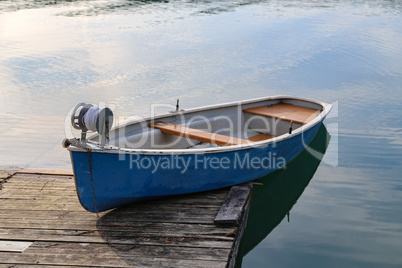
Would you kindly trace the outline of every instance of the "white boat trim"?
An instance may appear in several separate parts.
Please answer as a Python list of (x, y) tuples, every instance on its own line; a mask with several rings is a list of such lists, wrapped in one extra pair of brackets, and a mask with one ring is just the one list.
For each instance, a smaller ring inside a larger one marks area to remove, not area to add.
[[(204, 106), (177, 112), (177, 114), (186, 114), (203, 111), (223, 108), (238, 105), (243, 105), (261, 101), (266, 101), (280, 99), (291, 99), (309, 102), (317, 104), (324, 108), (318, 116), (306, 124), (295, 130), (290, 134), (286, 134), (266, 140), (245, 144), (220, 147), (199, 148), (181, 149), (142, 149), (120, 148), (112, 146), (108, 146), (102, 147), (89, 143), (88, 144), (92, 151), (100, 153), (127, 154), (154, 155), (174, 155), (197, 154), (215, 153), (235, 151), (258, 147), (280, 142), (298, 135), (314, 126), (325, 118), (332, 108), (331, 104), (309, 99), (285, 95), (277, 95), (275, 96), (265, 97), (219, 104)], [(116, 129), (125, 127), (142, 122), (164, 118), (174, 115), (176, 113), (166, 113), (138, 120), (135, 120), (124, 122), (112, 128), (111, 132)], [(79, 148), (71, 145), (68, 149), (70, 151), (87, 152), (87, 149)], [(96, 133), (87, 139), (90, 140), (96, 138), (99, 134)]]

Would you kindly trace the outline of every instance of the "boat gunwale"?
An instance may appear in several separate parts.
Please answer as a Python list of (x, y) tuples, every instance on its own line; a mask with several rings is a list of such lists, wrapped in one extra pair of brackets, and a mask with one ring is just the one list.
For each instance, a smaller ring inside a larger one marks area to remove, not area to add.
[[(265, 101), (281, 99), (289, 99), (303, 101), (313, 103), (322, 106), (321, 112), (314, 119), (295, 130), (291, 134), (287, 133), (270, 139), (244, 144), (219, 147), (198, 148), (182, 149), (144, 149), (122, 148), (111, 146), (109, 148), (101, 147), (97, 145), (90, 144), (90, 148), (92, 152), (102, 153), (123, 154), (154, 155), (181, 155), (196, 154), (215, 153), (235, 151), (257, 148), (280, 142), (301, 134), (324, 120), (332, 108), (331, 104), (305, 98), (297, 97), (286, 95), (276, 95), (274, 96), (257, 98), (244, 100), (198, 107), (172, 113), (166, 113), (155, 116), (151, 116), (144, 118), (127, 121), (113, 127), (111, 131), (117, 129), (126, 127), (143, 122), (165, 118), (179, 114), (187, 114), (204, 111), (208, 111), (223, 108), (248, 104)], [(71, 152), (88, 152), (88, 147), (87, 149), (71, 146), (67, 149)], [(100, 136), (96, 133), (87, 139), (90, 140)]]

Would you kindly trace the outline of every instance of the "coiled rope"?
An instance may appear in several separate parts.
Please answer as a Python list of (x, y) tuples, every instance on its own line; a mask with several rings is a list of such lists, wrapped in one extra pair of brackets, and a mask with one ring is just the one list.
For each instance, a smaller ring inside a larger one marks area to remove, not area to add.
[(83, 121), (83, 122), (87, 129), (92, 130), (90, 131), (96, 132), (97, 130), (96, 123), (100, 112), (100, 108), (98, 107), (92, 107), (84, 114)]

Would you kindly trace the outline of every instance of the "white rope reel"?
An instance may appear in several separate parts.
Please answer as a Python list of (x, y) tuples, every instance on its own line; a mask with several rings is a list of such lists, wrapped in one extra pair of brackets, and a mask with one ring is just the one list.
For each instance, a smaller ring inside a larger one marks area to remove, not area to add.
[(71, 123), (74, 128), (82, 131), (81, 136), (81, 142), (84, 142), (86, 139), (86, 131), (98, 132), (101, 138), (100, 141), (100, 145), (103, 146), (109, 142), (109, 132), (112, 126), (113, 122), (113, 113), (110, 108), (103, 108), (102, 110), (98, 107), (92, 105), (92, 104), (80, 103), (75, 106), (73, 110), (71, 118)]
[(84, 115), (82, 119), (83, 119), (83, 123), (87, 129), (91, 131), (96, 132), (98, 131), (97, 126), (97, 122), (100, 111), (100, 108), (98, 107), (90, 107)]

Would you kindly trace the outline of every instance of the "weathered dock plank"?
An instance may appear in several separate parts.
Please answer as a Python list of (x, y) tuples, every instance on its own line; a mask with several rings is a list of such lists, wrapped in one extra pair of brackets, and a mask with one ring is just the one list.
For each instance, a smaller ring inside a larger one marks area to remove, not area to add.
[(73, 174), (73, 172), (71, 171), (67, 171), (49, 170), (48, 170), (30, 169), (23, 169), (18, 172), (21, 174), (32, 174), (49, 175), (61, 175), (72, 176)]
[(245, 184), (247, 185), (235, 186), (231, 187), (227, 197), (224, 202), (214, 220), (215, 223), (220, 224), (230, 224), (239, 225), (243, 211), (243, 210), (246, 205), (251, 194), (251, 184)]
[(3, 187), (4, 183), (6, 183), (9, 178), (11, 177), (21, 169), (18, 168), (0, 168), (0, 191)]
[(22, 252), (26, 250), (30, 245), (31, 247), (32, 242), (28, 242), (14, 241), (1, 240), (0, 243), (0, 253), (1, 251), (10, 252)]
[(122, 256), (118, 254), (112, 255), (113, 254), (105, 255), (95, 253), (89, 254), (65, 254), (64, 252), (59, 254), (47, 253), (9, 253), (5, 252), (0, 255), (0, 263), (25, 264), (40, 264), (46, 266), (51, 265), (55, 266), (74, 265), (84, 267), (197, 267), (201, 268), (210, 267), (225, 267), (226, 263), (225, 261), (210, 261), (189, 259), (191, 260), (180, 258), (178, 259), (166, 257), (156, 257), (152, 256), (142, 257), (127, 255)]
[[(230, 189), (224, 189), (189, 195), (166, 198), (130, 206), (102, 213), (98, 217), (82, 208), (76, 195), (74, 181), (71, 172), (50, 171), (9, 169), (5, 171), (0, 168), (0, 242), (4, 245), (0, 249), (0, 267), (178, 267), (233, 267), (238, 244), (244, 227), (241, 223), (247, 213), (247, 197), (235, 206), (237, 215), (236, 221), (225, 225), (215, 225), (214, 220), (227, 196)], [(229, 199), (233, 200), (237, 196), (232, 194)], [(28, 245), (26, 249), (22, 247), (18, 248), (19, 245)], [(3, 249), (9, 244), (10, 248)]]

